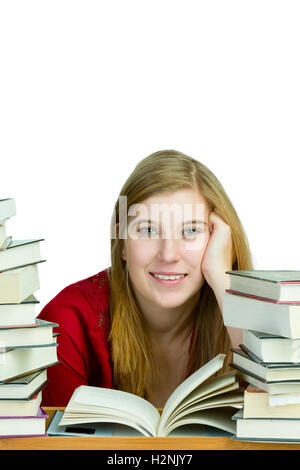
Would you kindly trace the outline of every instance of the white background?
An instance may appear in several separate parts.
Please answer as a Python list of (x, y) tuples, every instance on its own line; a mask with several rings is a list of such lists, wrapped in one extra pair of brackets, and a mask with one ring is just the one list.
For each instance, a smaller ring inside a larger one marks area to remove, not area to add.
[(256, 269), (300, 269), (299, 237), (300, 75), (299, 59), (300, 39), (300, 1), (257, 1), (121, 0), (95, 1), (83, 0), (19, 1), (0, 2), (0, 97), (0, 198), (15, 197), (18, 215), (7, 222), (7, 230), (15, 239), (44, 238), (42, 253), (47, 262), (39, 265), (41, 289), (37, 294), (42, 307), (66, 285), (94, 274), (110, 265), (109, 226), (114, 204), (125, 181), (138, 162), (154, 151), (170, 148), (180, 150), (201, 161), (211, 169), (222, 183), (238, 213), (248, 236)]

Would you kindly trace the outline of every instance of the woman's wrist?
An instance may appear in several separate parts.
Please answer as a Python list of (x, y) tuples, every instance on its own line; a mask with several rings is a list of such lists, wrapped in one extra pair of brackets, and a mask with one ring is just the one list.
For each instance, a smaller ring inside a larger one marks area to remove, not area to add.
[(214, 281), (210, 286), (212, 289), (214, 293), (220, 309), (221, 313), (223, 313), (223, 297), (225, 292), (230, 286), (230, 279), (228, 275), (227, 276), (226, 271), (230, 270), (230, 268), (225, 271), (220, 272), (216, 277), (215, 275)]

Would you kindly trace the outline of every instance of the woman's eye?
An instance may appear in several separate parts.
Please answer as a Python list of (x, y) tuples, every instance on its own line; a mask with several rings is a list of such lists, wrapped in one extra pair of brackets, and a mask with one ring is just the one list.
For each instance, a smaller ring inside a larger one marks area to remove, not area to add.
[[(142, 234), (147, 236), (148, 235), (154, 235), (156, 234), (156, 230), (155, 228), (150, 226), (145, 226), (147, 227), (139, 227), (137, 231)], [(201, 233), (201, 230), (197, 228), (190, 228), (184, 230), (184, 236), (188, 237), (189, 238), (194, 238), (199, 234)]]
[(194, 236), (200, 233), (201, 233), (200, 229), (195, 228), (192, 228), (184, 230), (185, 234), (186, 232), (188, 236)]
[(152, 233), (153, 235), (153, 232), (148, 231), (150, 230), (155, 231), (155, 229), (150, 226), (146, 226), (148, 227), (140, 227), (138, 231), (141, 233), (146, 234), (150, 234)]

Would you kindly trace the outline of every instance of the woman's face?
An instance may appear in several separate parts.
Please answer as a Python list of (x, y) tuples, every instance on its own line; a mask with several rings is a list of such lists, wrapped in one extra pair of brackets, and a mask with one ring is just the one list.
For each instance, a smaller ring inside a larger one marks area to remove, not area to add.
[[(138, 206), (138, 210), (129, 207), (127, 223), (128, 227), (128, 237), (124, 241), (123, 257), (127, 263), (127, 269), (137, 297), (141, 303), (146, 302), (158, 307), (167, 309), (179, 307), (198, 293), (205, 279), (202, 273), (201, 264), (210, 235), (208, 221), (210, 209), (203, 196), (197, 191), (190, 189), (184, 189), (168, 194), (162, 194), (151, 197)], [(157, 275), (183, 275), (179, 280), (157, 278)], [(191, 220), (196, 220), (192, 224)]]

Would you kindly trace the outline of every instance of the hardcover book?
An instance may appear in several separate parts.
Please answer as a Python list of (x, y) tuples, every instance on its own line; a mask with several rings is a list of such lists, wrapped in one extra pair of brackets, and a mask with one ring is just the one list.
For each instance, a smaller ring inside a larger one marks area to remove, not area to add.
[(3, 272), (4, 270), (13, 269), (30, 264), (35, 263), (42, 261), (40, 249), (40, 242), (45, 239), (34, 239), (32, 240), (13, 240), (8, 247), (4, 250), (0, 252), (0, 271)]
[[(37, 325), (35, 312), (36, 306), (39, 302), (34, 295), (30, 295), (29, 297), (25, 298), (22, 302), (18, 303), (4, 303), (0, 304), (0, 329), (4, 328), (14, 327), (18, 327), (33, 326)], [(0, 284), (1, 282), (1, 274), (0, 276)]]
[(44, 345), (53, 343), (53, 335), (57, 336), (59, 333), (53, 334), (53, 328), (58, 326), (58, 324), (40, 319), (35, 321), (35, 324), (24, 327), (5, 327), (0, 328), (0, 352), (9, 349), (14, 349), (18, 347), (31, 347), (43, 344)]
[(21, 376), (8, 382), (0, 383), (0, 400), (22, 400), (27, 401), (31, 399), (37, 393), (42, 390), (47, 386), (49, 382), (47, 378), (47, 368), (39, 369), (34, 372)]
[(4, 400), (0, 400), (0, 417), (3, 416), (9, 417), (14, 416), (36, 416), (38, 412), (42, 399), (42, 391), (37, 392), (30, 400), (9, 400), (11, 399)]
[(281, 382), (300, 381), (300, 364), (264, 364), (257, 358), (253, 354), (251, 358), (245, 351), (241, 349), (236, 348), (232, 349), (233, 355), (233, 361), (234, 367), (244, 370), (247, 370), (250, 374), (258, 377), (262, 380), (266, 380), (266, 383)]
[[(38, 262), (30, 265), (5, 271), (0, 273), (0, 304), (19, 304), (40, 289), (39, 275), (38, 270)], [(6, 308), (2, 309), (4, 318)]]
[(0, 416), (0, 437), (18, 437), (33, 436), (45, 436), (46, 420), (49, 417), (41, 407), (38, 412), (35, 416)]
[[(276, 395), (270, 395), (265, 391), (251, 384), (245, 389), (244, 399), (243, 418), (300, 418), (300, 399), (299, 395), (292, 394)], [(275, 405), (273, 402), (275, 399)]]
[(233, 419), (236, 423), (236, 436), (232, 437), (233, 440), (269, 442), (273, 442), (300, 443), (300, 420), (297, 418), (243, 418), (243, 410), (239, 410), (233, 415)]
[(300, 363), (300, 339), (292, 339), (272, 334), (248, 330), (243, 330), (243, 344), (239, 346), (245, 350), (248, 355), (252, 353), (264, 363)]
[(226, 271), (230, 278), (230, 290), (242, 293), (249, 294), (260, 297), (284, 302), (285, 301), (289, 302), (298, 301), (299, 303), (300, 295), (300, 271), (282, 270), (233, 270), (231, 271)]
[(226, 291), (223, 296), (223, 317), (225, 326), (257, 331), (265, 332), (293, 339), (300, 338), (300, 303), (275, 303), (266, 299), (253, 298)]
[(58, 362), (57, 355), (57, 349), (58, 343), (54, 342), (55, 343), (31, 347), (10, 349), (4, 352), (0, 352), (0, 382), (6, 382), (14, 379), (21, 375), (35, 371), (37, 369), (45, 368)]

